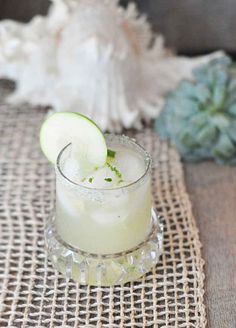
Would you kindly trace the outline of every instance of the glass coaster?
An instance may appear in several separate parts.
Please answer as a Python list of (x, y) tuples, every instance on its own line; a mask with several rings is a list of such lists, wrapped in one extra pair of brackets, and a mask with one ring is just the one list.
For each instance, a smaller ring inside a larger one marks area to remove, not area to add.
[(55, 218), (52, 214), (48, 219), (45, 232), (46, 246), (49, 255), (54, 267), (66, 277), (71, 278), (80, 284), (84, 284), (98, 286), (106, 286), (121, 285), (136, 280), (152, 269), (157, 263), (162, 252), (163, 244), (163, 226), (161, 218), (152, 208), (152, 228), (146, 240), (134, 248), (120, 253), (102, 255), (98, 254), (92, 254), (85, 252), (70, 245), (63, 241), (57, 233), (55, 225)]

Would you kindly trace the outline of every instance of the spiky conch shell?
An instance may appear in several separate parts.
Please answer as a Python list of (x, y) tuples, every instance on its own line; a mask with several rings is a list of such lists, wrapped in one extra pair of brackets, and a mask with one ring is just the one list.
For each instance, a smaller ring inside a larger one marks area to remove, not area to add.
[(17, 89), (8, 99), (12, 102), (28, 102), (34, 105), (51, 105), (55, 111), (78, 111), (88, 116), (97, 122), (103, 130), (114, 131), (120, 131), (123, 127), (128, 128), (133, 127), (140, 128), (143, 122), (157, 116), (162, 107), (165, 94), (173, 88), (183, 78), (190, 78), (193, 67), (219, 54), (193, 59), (172, 56), (164, 47), (162, 36), (154, 36), (145, 17), (139, 15), (134, 4), (129, 4), (126, 10), (119, 6), (117, 0), (54, 0), (46, 17), (36, 16), (28, 24), (18, 23), (7, 20), (0, 23), (0, 76), (9, 78), (17, 81)]

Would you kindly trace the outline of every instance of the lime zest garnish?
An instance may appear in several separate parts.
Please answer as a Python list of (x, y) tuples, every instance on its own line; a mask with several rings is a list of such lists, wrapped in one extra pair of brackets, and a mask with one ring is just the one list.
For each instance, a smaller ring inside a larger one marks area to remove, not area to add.
[(111, 158), (115, 158), (116, 152), (116, 151), (109, 149), (107, 149), (107, 156)]
[(112, 172), (114, 172), (117, 177), (121, 179), (122, 179), (122, 174), (116, 167), (111, 165), (111, 164), (107, 162), (106, 165), (110, 168)]
[(108, 182), (112, 182), (112, 178), (105, 178), (104, 180)]
[(121, 183), (125, 181), (122, 179), (121, 178), (118, 182), (119, 185)]
[(89, 180), (90, 183), (92, 183), (94, 179), (94, 177), (90, 177)]

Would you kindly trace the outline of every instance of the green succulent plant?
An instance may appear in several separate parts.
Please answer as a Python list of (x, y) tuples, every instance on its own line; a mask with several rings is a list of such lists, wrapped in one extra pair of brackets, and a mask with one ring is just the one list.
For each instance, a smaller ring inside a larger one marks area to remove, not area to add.
[(223, 56), (213, 60), (208, 63), (199, 67), (193, 71), (193, 81), (182, 80), (176, 89), (168, 95), (164, 109), (156, 121), (155, 125), (158, 132), (163, 139), (170, 139), (184, 159), (192, 161), (199, 161), (205, 159), (213, 159), (220, 163), (234, 165), (236, 164), (236, 69), (229, 57)]

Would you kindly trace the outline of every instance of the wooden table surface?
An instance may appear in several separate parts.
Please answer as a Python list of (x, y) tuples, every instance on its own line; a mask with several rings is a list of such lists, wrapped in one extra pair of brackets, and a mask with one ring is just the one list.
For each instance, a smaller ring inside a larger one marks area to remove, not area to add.
[(200, 232), (200, 239), (203, 245), (202, 254), (206, 262), (205, 267), (206, 280), (205, 281), (205, 301), (207, 312), (208, 328), (236, 328), (236, 168), (222, 166), (209, 162), (204, 162), (199, 164), (184, 164), (185, 177), (187, 190), (190, 196), (196, 221)]

